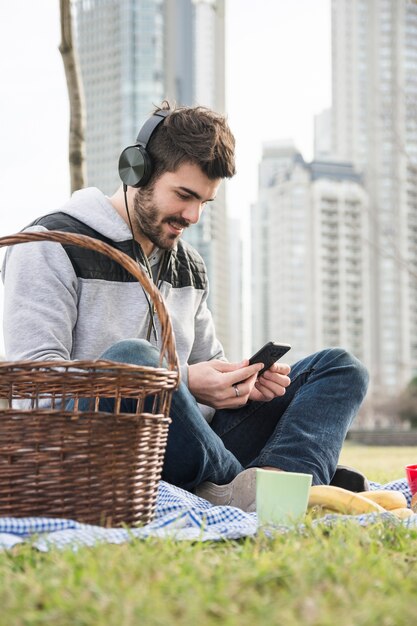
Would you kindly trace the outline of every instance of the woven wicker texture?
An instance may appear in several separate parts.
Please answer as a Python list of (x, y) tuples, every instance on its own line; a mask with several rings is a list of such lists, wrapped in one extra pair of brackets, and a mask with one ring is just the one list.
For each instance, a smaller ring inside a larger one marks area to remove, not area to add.
[[(137, 264), (129, 257), (104, 243), (86, 236), (51, 231), (35, 233), (24, 233), (0, 238), (0, 246), (40, 241), (52, 241), (66, 245), (75, 245), (96, 250), (116, 260), (137, 279), (149, 295), (158, 316), (161, 331), (160, 366), (156, 368), (124, 364), (108, 361), (28, 361), (0, 363), (0, 398), (7, 400), (8, 408), (0, 410), (0, 514), (15, 517), (38, 516), (71, 518), (81, 522), (109, 526), (132, 525), (152, 521), (166, 445), (172, 394), (179, 384), (179, 368), (171, 322), (160, 293)], [(132, 398), (135, 403), (136, 413), (121, 413), (121, 398)], [(112, 398), (112, 413), (101, 410), (100, 399)]]

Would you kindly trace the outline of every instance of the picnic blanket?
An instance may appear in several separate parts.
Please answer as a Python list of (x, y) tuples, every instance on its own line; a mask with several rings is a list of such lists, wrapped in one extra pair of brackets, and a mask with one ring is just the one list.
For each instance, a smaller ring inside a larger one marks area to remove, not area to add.
[[(47, 551), (52, 548), (68, 548), (77, 549), (83, 546), (92, 546), (102, 542), (118, 544), (140, 538), (154, 537), (171, 538), (178, 540), (213, 541), (254, 536), (258, 531), (256, 513), (246, 513), (234, 507), (226, 506), (213, 506), (207, 501), (161, 480), (158, 491), (156, 513), (153, 521), (148, 525), (137, 528), (107, 528), (79, 523), (69, 519), (43, 518), (14, 518), (0, 517), (0, 548), (6, 549), (28, 541), (40, 551)], [(314, 524), (323, 524), (330, 525), (341, 520), (353, 520), (363, 526), (374, 522), (378, 519), (385, 518), (393, 523), (417, 528), (417, 513), (405, 520), (400, 520), (388, 512), (381, 515), (375, 513), (355, 516), (327, 515), (314, 521)], [(402, 479), (383, 485), (371, 482), (370, 489), (388, 489), (403, 492), (410, 506), (411, 494), (406, 480)], [(273, 532), (288, 532), (292, 528), (279, 525)]]

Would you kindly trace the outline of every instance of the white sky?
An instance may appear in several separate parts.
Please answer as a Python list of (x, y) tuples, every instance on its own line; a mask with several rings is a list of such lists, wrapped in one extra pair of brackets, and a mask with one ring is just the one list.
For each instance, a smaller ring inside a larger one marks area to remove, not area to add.
[(313, 157), (313, 116), (331, 105), (331, 27), (330, 0), (228, 0), (227, 27), (227, 96), (229, 121), (237, 141), (237, 163), (238, 173), (229, 185), (230, 210), (232, 214), (240, 213), (239, 204), (245, 212), (247, 204), (255, 200), (257, 193), (257, 168), (261, 155), (261, 142), (279, 139), (292, 139), (308, 161)]
[[(307, 159), (312, 158), (313, 130), (313, 116), (329, 106), (331, 101), (330, 50), (330, 0), (227, 0), (227, 109), (230, 125), (236, 137), (238, 174), (229, 184), (229, 210), (233, 216), (239, 215), (247, 222), (249, 206), (256, 198), (258, 165), (263, 141), (291, 137)], [(59, 206), (69, 195), (68, 154), (68, 133), (69, 115), (64, 70), (58, 48), (60, 37), (58, 0), (0, 0), (0, 235), (15, 233), (36, 217)]]

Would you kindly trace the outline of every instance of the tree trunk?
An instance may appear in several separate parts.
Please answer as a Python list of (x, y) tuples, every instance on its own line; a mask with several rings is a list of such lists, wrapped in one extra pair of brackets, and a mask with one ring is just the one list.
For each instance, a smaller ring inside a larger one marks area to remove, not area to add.
[(59, 49), (63, 60), (67, 84), (70, 107), (69, 157), (71, 185), (71, 193), (86, 186), (85, 147), (84, 129), (85, 125), (84, 102), (82, 84), (76, 53), (73, 46), (73, 36), (71, 12), (71, 0), (60, 0), (61, 43)]

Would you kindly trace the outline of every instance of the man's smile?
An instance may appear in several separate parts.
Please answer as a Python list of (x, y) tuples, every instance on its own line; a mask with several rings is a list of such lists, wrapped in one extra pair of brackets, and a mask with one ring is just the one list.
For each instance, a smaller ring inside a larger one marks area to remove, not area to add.
[(177, 235), (181, 235), (184, 229), (188, 227), (189, 225), (187, 221), (179, 218), (175, 219), (171, 218), (164, 218), (166, 219), (162, 221), (166, 223), (167, 223), (170, 229), (173, 233)]

